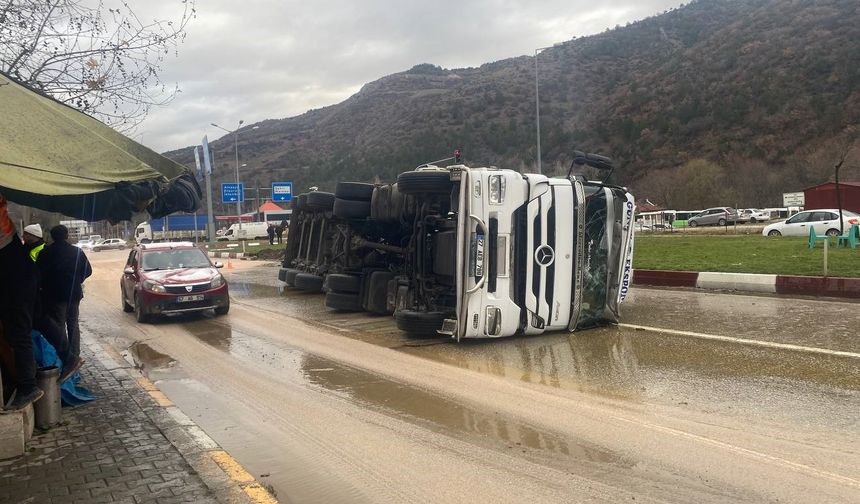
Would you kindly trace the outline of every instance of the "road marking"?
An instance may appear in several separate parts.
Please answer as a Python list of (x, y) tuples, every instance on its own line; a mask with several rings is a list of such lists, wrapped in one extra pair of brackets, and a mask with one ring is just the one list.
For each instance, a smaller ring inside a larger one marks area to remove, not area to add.
[(735, 343), (761, 347), (810, 353), (832, 356), (855, 358), (860, 359), (860, 353), (841, 351), (783, 343), (769, 342), (702, 333), (631, 324), (619, 323), (619, 327), (637, 330), (641, 330), (702, 339)]

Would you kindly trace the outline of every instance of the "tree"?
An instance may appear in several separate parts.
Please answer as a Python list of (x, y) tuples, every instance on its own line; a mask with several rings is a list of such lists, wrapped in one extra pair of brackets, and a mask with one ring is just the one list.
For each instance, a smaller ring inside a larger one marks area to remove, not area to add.
[(126, 0), (117, 0), (116, 7), (86, 0), (0, 0), (0, 70), (27, 85), (121, 129), (131, 129), (145, 118), (152, 106), (167, 104), (178, 92), (177, 86), (170, 89), (161, 80), (160, 75), (165, 56), (176, 51), (186, 35), (185, 27), (195, 16), (195, 0), (180, 0), (182, 13), (178, 21), (164, 20), (142, 21)]

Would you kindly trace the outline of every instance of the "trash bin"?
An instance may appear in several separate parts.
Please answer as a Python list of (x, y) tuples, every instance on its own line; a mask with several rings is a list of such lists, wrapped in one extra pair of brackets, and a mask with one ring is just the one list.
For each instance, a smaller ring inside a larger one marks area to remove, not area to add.
[(34, 403), (35, 426), (41, 429), (47, 429), (56, 425), (60, 422), (61, 416), (61, 404), (60, 385), (58, 382), (60, 371), (55, 365), (50, 367), (39, 368), (37, 372), (37, 386), (44, 391), (44, 396)]

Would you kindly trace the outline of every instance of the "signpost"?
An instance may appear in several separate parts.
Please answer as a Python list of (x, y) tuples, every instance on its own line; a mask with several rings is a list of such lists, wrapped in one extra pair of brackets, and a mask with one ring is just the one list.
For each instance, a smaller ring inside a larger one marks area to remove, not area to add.
[(272, 198), (271, 198), (273, 202), (289, 202), (292, 198), (292, 182), (272, 182)]
[(244, 202), (244, 184), (240, 183), (221, 183), (221, 194), (223, 203), (231, 203)]
[(786, 207), (797, 206), (801, 207), (805, 206), (805, 194), (802, 192), (794, 192), (792, 193), (783, 193), (783, 205)]

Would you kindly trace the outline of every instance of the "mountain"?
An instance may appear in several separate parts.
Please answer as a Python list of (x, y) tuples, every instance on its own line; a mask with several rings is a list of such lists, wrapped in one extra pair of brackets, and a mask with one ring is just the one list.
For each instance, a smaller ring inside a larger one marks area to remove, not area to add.
[[(638, 197), (677, 206), (702, 207), (714, 204), (777, 205), (781, 191), (793, 191), (827, 179), (841, 154), (849, 154), (843, 177), (859, 177), (852, 143), (860, 109), (860, 1), (847, 0), (699, 0), (668, 12), (593, 36), (567, 41), (539, 53), (542, 157), (544, 173), (565, 174), (573, 149), (603, 153), (619, 162), (614, 181), (630, 185)], [(535, 58), (524, 56), (489, 63), (476, 68), (445, 69), (425, 63), (367, 84), (356, 94), (341, 103), (290, 118), (264, 121), (240, 133), (240, 150), (247, 167), (243, 180), (293, 180), (297, 189), (315, 185), (330, 190), (337, 180), (391, 180), (399, 173), (462, 148), (466, 163), (535, 171)], [(228, 182), (234, 169), (232, 135), (213, 141), (217, 170)], [(684, 187), (695, 182), (714, 189), (690, 202)], [(165, 154), (192, 167), (191, 147)]]

